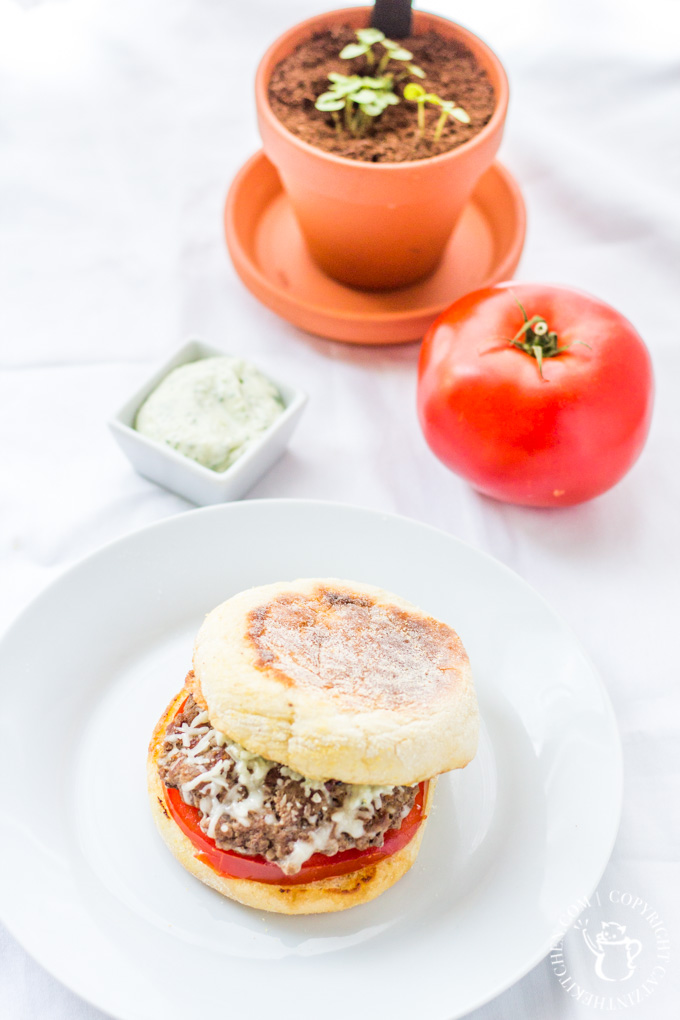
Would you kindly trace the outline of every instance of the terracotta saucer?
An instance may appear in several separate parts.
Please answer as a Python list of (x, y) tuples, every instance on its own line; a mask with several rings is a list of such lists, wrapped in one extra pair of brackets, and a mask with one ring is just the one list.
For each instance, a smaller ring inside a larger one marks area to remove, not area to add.
[(263, 152), (258, 152), (240, 170), (229, 189), (224, 214), (227, 245), (238, 274), (250, 291), (271, 309), (300, 328), (326, 338), (356, 343), (375, 344), (401, 343), (419, 339), (436, 316), (453, 301), (469, 291), (511, 278), (519, 260), (525, 237), (525, 206), (517, 184), (508, 171), (497, 162), (482, 176), (452, 236), (440, 266), (427, 280), (408, 287), (389, 291), (365, 291), (348, 287), (326, 276), (310, 257), (276, 170)]

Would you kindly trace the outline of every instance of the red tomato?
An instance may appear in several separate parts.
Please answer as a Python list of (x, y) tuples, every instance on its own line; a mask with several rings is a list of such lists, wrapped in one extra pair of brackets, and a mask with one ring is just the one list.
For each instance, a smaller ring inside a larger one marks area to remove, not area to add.
[(217, 871), (230, 877), (244, 879), (282, 886), (303, 884), (334, 876), (352, 873), (393, 855), (411, 840), (423, 820), (423, 806), (428, 783), (421, 783), (413, 807), (399, 828), (386, 832), (383, 847), (371, 847), (365, 850), (346, 850), (329, 857), (319, 853), (313, 855), (303, 864), (300, 873), (288, 876), (275, 864), (260, 856), (247, 856), (236, 852), (221, 849), (200, 828), (200, 813), (197, 808), (186, 804), (176, 788), (165, 787), (166, 806), (173, 819), (198, 850), (197, 858)]
[(418, 413), (426, 440), (440, 460), (482, 492), (505, 502), (546, 507), (579, 503), (605, 492), (623, 477), (641, 453), (649, 428), (653, 401), (653, 379), (649, 352), (633, 326), (613, 308), (586, 294), (556, 286), (514, 283), (478, 290), (457, 301), (436, 320), (425, 336), (419, 362)]

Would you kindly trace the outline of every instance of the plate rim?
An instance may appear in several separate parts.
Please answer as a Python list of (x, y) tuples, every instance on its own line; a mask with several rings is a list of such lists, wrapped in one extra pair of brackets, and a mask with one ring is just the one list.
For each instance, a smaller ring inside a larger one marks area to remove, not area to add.
[[(209, 505), (175, 513), (131, 530), (80, 556), (56, 575), (21, 609), (0, 634), (0, 662), (2, 658), (5, 643), (28, 614), (36, 609), (65, 578), (132, 539), (145, 533), (171, 527), (176, 521), (208, 515), (218, 516), (233, 509), (251, 505), (284, 506), (300, 505), (361, 513), (383, 519), (387, 518), (423, 529), (475, 553), (499, 568), (531, 593), (563, 627), (570, 641), (586, 662), (598, 686), (604, 712), (612, 736), (612, 750), (616, 755), (616, 789), (611, 799), (615, 801), (614, 822), (605, 853), (599, 855), (596, 871), (597, 875), (586, 895), (589, 899), (597, 887), (609, 862), (619, 833), (624, 797), (624, 763), (622, 738), (611, 698), (598, 669), (568, 622), (550, 604), (545, 597), (518, 573), (490, 553), (434, 525), (397, 513), (340, 501), (305, 498), (272, 497)], [(466, 1004), (464, 1012), (447, 1010), (445, 1015), (426, 1014), (429, 1020), (460, 1020), (471, 1012), (484, 1006), (514, 986), (545, 959), (557, 941), (555, 931), (510, 980), (502, 979), (489, 992), (485, 992), (472, 1004)], [(33, 960), (64, 987), (83, 1001), (117, 1020), (130, 1020), (135, 1014), (111, 1013), (107, 1006), (84, 994), (60, 977), (58, 970), (36, 956), (8, 919), (0, 902), (0, 920), (12, 937)], [(0, 863), (4, 854), (0, 846)], [(571, 925), (577, 915), (568, 919)]]

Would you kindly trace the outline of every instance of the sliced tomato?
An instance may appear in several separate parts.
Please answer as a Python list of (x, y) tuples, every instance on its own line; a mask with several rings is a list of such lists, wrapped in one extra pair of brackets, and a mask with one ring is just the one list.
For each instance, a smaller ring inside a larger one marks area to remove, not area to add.
[(286, 875), (279, 866), (260, 856), (249, 856), (219, 848), (213, 839), (209, 838), (200, 827), (201, 814), (197, 808), (184, 802), (178, 789), (165, 786), (165, 798), (170, 815), (197, 849), (196, 858), (216, 871), (229, 877), (283, 886), (305, 884), (327, 878), (352, 873), (391, 856), (408, 844), (423, 821), (423, 809), (428, 783), (420, 783), (413, 807), (398, 829), (389, 830), (385, 835), (383, 846), (363, 850), (351, 849), (329, 856), (319, 853), (312, 855), (302, 866), (301, 871), (293, 875)]

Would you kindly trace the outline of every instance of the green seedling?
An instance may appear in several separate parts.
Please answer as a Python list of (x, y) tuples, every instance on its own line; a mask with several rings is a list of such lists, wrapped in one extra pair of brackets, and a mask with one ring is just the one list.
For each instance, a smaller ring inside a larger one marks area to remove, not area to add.
[[(418, 66), (412, 63), (413, 54), (399, 44), (385, 37), (383, 32), (375, 28), (356, 29), (357, 43), (347, 44), (339, 54), (342, 59), (354, 59), (364, 55), (370, 69), (377, 65), (375, 74), (379, 76), (384, 73), (391, 60), (405, 63), (405, 67), (402, 71), (400, 77), (411, 75), (421, 78), (425, 78), (425, 72)], [(373, 50), (373, 46), (378, 44), (382, 45), (384, 52), (379, 58)]]
[(404, 99), (417, 103), (417, 117), (419, 134), (422, 139), (425, 133), (425, 105), (429, 104), (439, 109), (440, 113), (434, 132), (434, 142), (439, 141), (447, 120), (450, 117), (468, 125), (471, 119), (466, 111), (452, 101), (442, 99), (435, 94), (427, 92), (422, 86), (416, 83), (408, 83), (404, 88)]
[[(393, 90), (393, 79), (391, 75), (374, 78), (356, 75), (348, 76), (333, 73), (328, 76), (331, 83), (329, 90), (318, 97), (315, 106), (319, 111), (331, 113), (338, 133), (342, 132), (342, 126), (355, 137), (361, 137), (365, 132), (372, 119), (378, 117), (390, 105), (395, 105), (401, 102)], [(339, 112), (343, 111), (342, 121)]]

